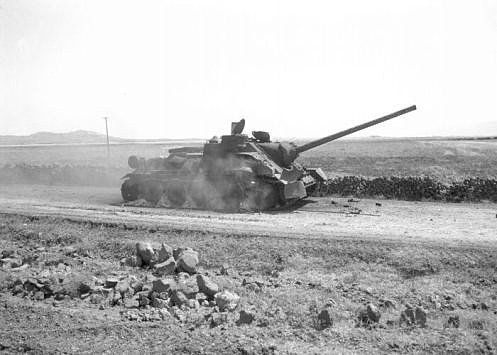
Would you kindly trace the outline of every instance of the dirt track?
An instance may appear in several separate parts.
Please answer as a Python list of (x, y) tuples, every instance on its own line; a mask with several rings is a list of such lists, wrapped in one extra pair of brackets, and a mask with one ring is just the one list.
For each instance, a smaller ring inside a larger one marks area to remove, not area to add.
[(158, 228), (201, 231), (245, 233), (249, 235), (266, 235), (282, 237), (288, 236), (307, 238), (349, 238), (393, 240), (407, 242), (434, 242), (454, 244), (466, 244), (495, 245), (497, 238), (495, 231), (497, 223), (497, 204), (486, 203), (474, 204), (463, 203), (459, 204), (428, 202), (414, 202), (383, 200), (363, 200), (351, 202), (342, 198), (310, 198), (308, 203), (297, 210), (266, 213), (237, 213), (231, 214), (207, 211), (166, 209), (123, 206), (118, 190), (110, 188), (59, 187), (13, 185), (0, 187), (0, 212), (25, 215), (36, 215), (62, 217), (72, 220), (148, 225)]

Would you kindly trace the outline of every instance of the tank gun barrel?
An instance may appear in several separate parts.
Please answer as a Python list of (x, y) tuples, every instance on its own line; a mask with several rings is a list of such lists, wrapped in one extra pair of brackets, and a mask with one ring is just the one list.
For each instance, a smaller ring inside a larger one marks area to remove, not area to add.
[(342, 131), (319, 139), (312, 141), (296, 148), (297, 153), (301, 153), (314, 148), (318, 146), (351, 134), (364, 129), (386, 121), (414, 110), (416, 110), (416, 105), (411, 106), (403, 109), (392, 113), (387, 115), (365, 123), (359, 125)]

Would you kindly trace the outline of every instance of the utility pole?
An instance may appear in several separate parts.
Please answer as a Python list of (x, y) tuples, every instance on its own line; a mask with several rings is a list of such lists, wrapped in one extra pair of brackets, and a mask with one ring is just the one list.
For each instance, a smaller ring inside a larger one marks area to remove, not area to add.
[(103, 117), (103, 118), (105, 121), (106, 131), (107, 149), (107, 155), (108, 161), (110, 158), (110, 144), (109, 140), (108, 125), (108, 117)]

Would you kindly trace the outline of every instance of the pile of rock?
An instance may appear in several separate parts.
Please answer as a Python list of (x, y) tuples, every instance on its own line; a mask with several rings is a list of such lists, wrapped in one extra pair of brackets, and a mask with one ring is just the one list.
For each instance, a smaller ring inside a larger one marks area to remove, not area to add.
[(0, 255), (0, 267), (7, 270), (12, 271), (19, 271), (28, 268), (30, 263), (33, 261), (33, 258), (28, 257), (28, 258), (18, 255), (15, 250), (3, 250)]
[[(180, 248), (174, 249), (165, 244), (155, 249), (148, 243), (136, 243), (136, 256), (131, 259), (127, 259), (125, 263), (146, 268), (151, 271), (137, 276), (120, 271), (105, 278), (79, 274), (58, 267), (46, 270), (29, 277), (18, 277), (11, 285), (12, 294), (37, 300), (53, 301), (55, 306), (67, 299), (83, 299), (104, 309), (108, 307), (119, 306), (125, 308), (126, 317), (130, 319), (147, 320), (164, 319), (173, 315), (181, 321), (190, 310), (204, 310), (208, 313), (229, 313), (236, 309), (241, 298), (234, 293), (220, 288), (218, 284), (206, 274), (198, 273), (199, 253), (189, 248)], [(213, 316), (214, 322), (219, 323), (226, 316)], [(249, 318), (245, 313), (241, 323), (247, 323)]]
[(152, 268), (154, 274), (158, 276), (172, 275), (176, 273), (185, 272), (189, 274), (193, 274), (197, 273), (197, 267), (199, 260), (199, 253), (191, 248), (178, 248), (174, 249), (170, 246), (164, 243), (161, 244), (160, 248), (154, 248), (150, 243), (138, 242), (136, 245), (136, 254), (134, 257), (123, 259), (122, 263), (127, 265), (141, 267), (147, 267)]

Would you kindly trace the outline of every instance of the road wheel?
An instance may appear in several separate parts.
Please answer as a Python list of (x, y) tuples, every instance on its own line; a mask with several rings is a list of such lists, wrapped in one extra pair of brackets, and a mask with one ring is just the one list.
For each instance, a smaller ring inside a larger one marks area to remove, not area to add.
[(125, 202), (137, 200), (138, 196), (138, 187), (137, 185), (132, 183), (130, 180), (125, 180), (121, 187), (121, 193), (123, 198)]
[(171, 203), (172, 205), (176, 207), (180, 207), (185, 203), (186, 199), (186, 191), (185, 187), (183, 183), (177, 182), (178, 183), (173, 183), (168, 186), (166, 193), (168, 199)]
[(164, 190), (162, 186), (159, 182), (153, 181), (147, 181), (145, 187), (144, 196), (146, 200), (150, 202), (155, 204), (158, 203), (162, 196), (164, 192)]

